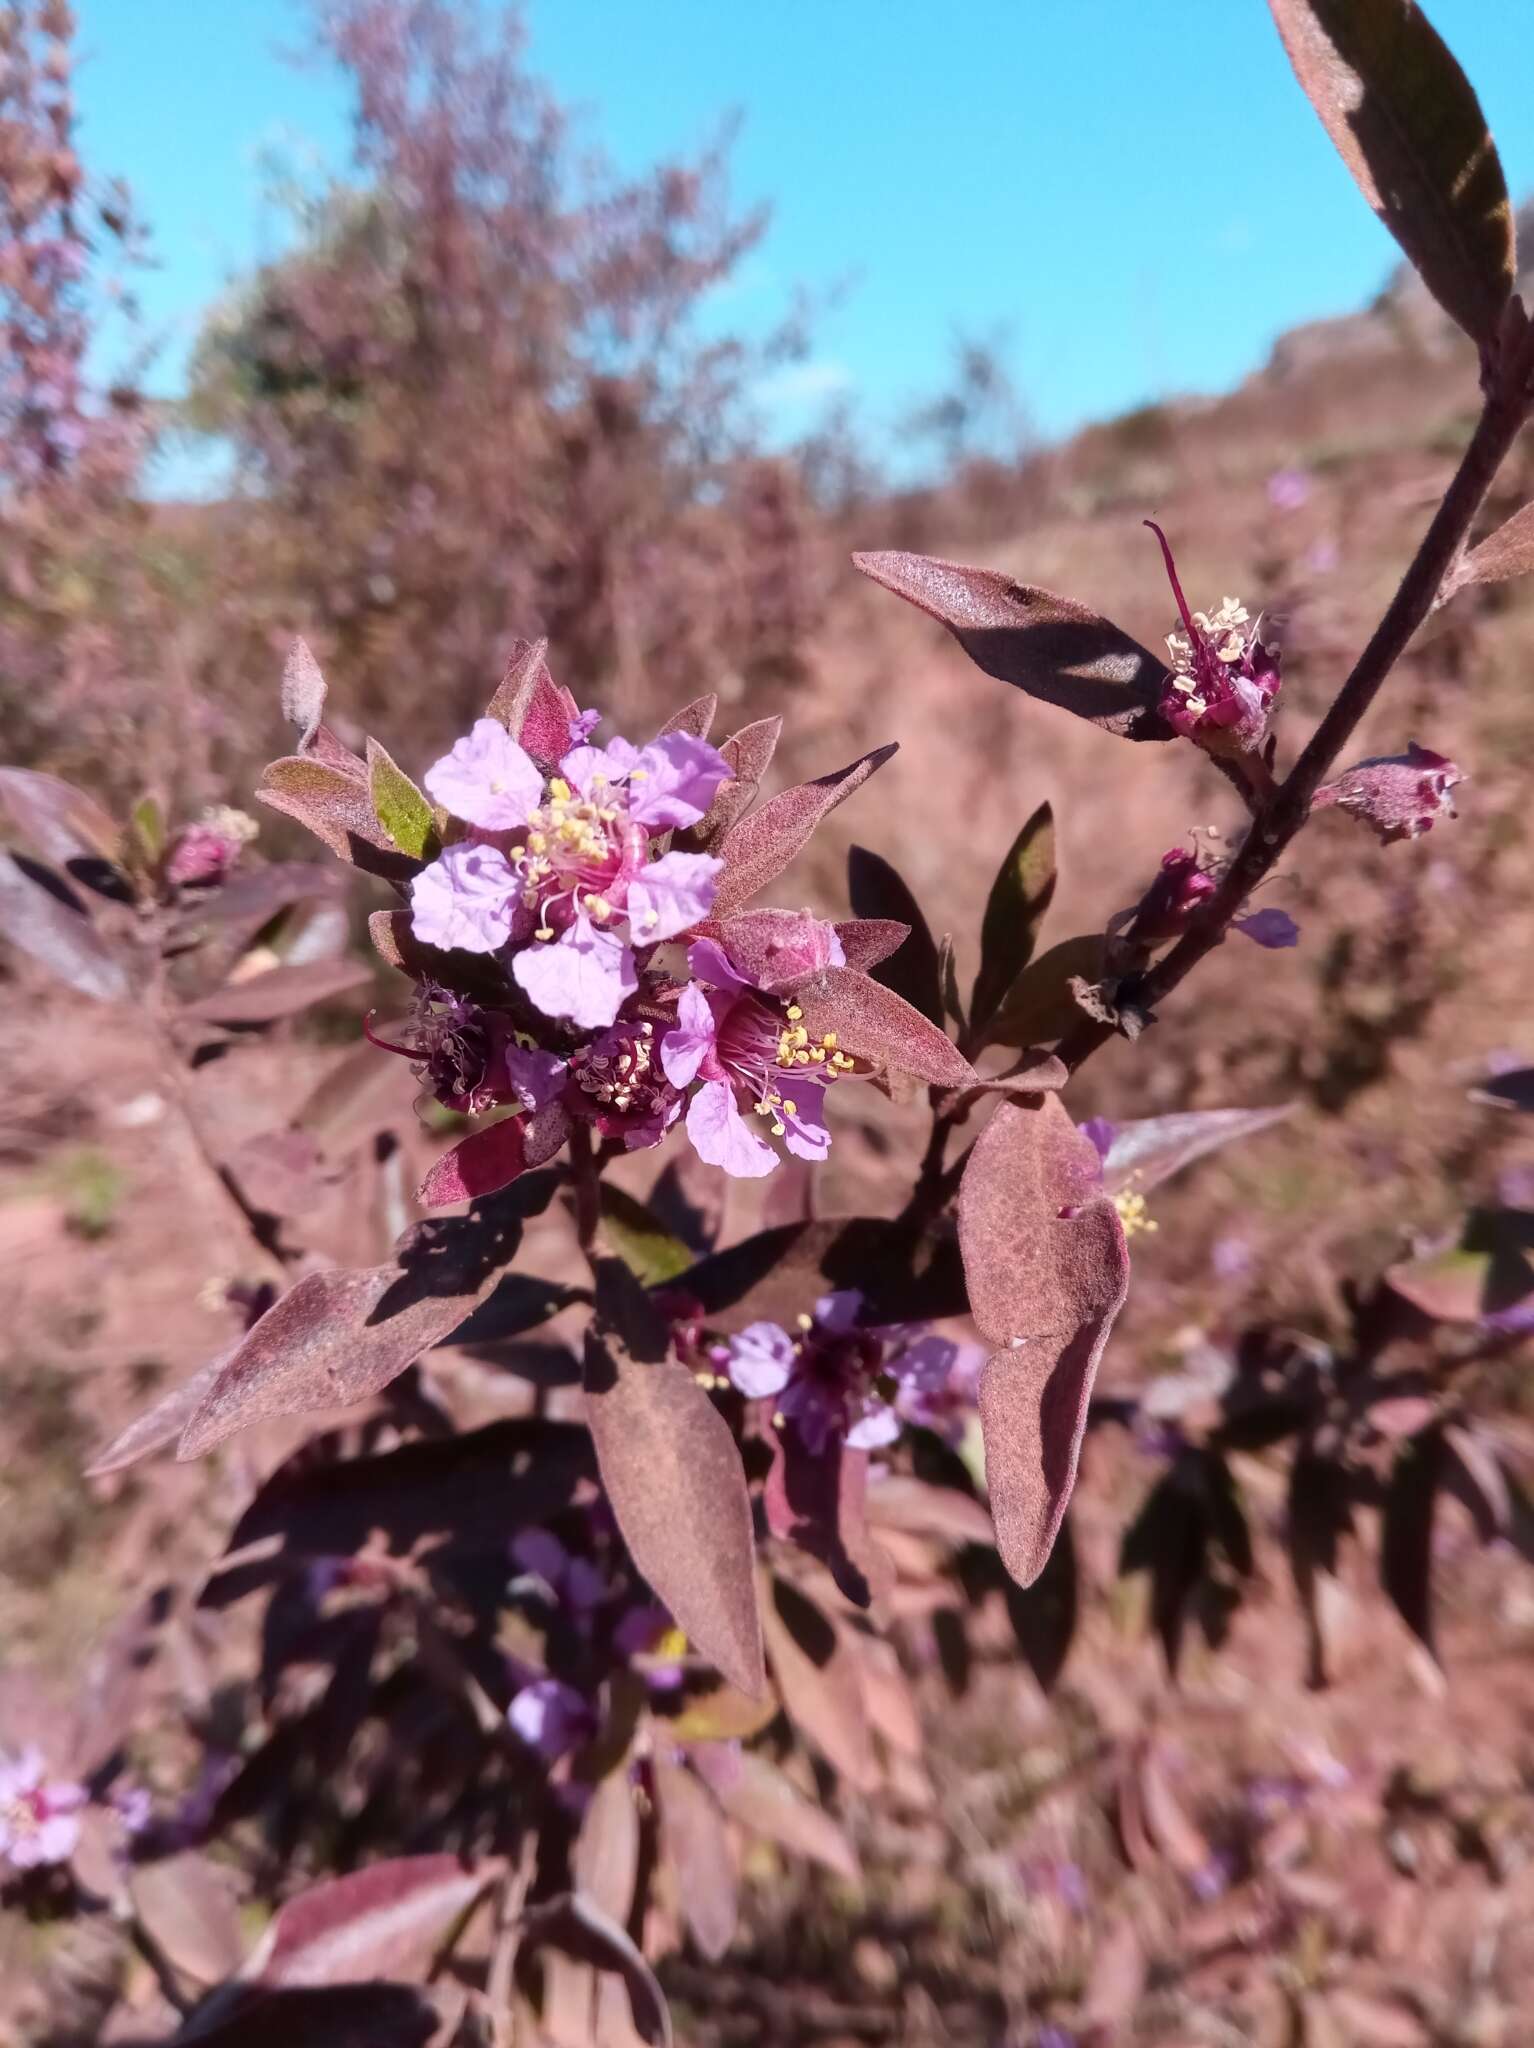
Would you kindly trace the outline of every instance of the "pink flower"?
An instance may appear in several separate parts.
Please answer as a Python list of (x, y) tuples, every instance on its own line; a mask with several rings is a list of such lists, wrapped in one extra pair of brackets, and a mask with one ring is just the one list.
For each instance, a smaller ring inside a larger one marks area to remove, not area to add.
[(702, 921), (711, 906), (722, 863), (707, 855), (673, 851), (649, 859), (651, 836), (701, 820), (730, 769), (719, 752), (686, 733), (668, 733), (641, 750), (618, 738), (604, 748), (582, 745), (568, 752), (549, 781), (494, 720), (483, 720), (427, 777), (429, 789), (474, 825), (518, 835), (508, 852), (452, 846), (413, 884), (414, 934), (428, 943), (492, 952), (514, 943), (511, 976), (543, 1015), (585, 1030), (609, 1026), (638, 985), (634, 951), (681, 935)]
[(741, 1111), (748, 1108), (797, 1156), (816, 1163), (827, 1156), (831, 1137), (824, 1121), (825, 1087), (853, 1064), (830, 1037), (812, 1044), (796, 1004), (764, 994), (740, 974), (717, 941), (696, 941), (687, 956), (694, 979), (679, 998), (677, 1024), (661, 1041), (660, 1056), (668, 1080), (679, 1090), (699, 1082), (687, 1112), (687, 1132), (699, 1157), (738, 1178), (761, 1178), (778, 1164), (777, 1153)]
[(568, 1065), (569, 1083), (564, 1097), (571, 1114), (594, 1124), (604, 1137), (621, 1138), (627, 1149), (642, 1149), (659, 1143), (681, 1112), (682, 1096), (662, 1068), (656, 1023), (649, 1019), (622, 1019), (591, 1044), (571, 1055)]
[(490, 832), (524, 827), (543, 796), (543, 773), (497, 719), (477, 719), (471, 731), (429, 769), (423, 779), (426, 792), (454, 816)]
[(1457, 817), (1451, 793), (1465, 778), (1453, 760), (1412, 743), (1404, 756), (1374, 758), (1359, 762), (1317, 793), (1315, 807), (1339, 806), (1372, 828), (1383, 843), (1416, 838), (1429, 831), (1439, 817)]
[(412, 930), (421, 942), (444, 949), (490, 954), (510, 943), (521, 910), (514, 872), (505, 855), (494, 847), (469, 840), (447, 847), (438, 860), (421, 870), (411, 884)]
[(553, 1678), (540, 1678), (525, 1685), (516, 1692), (507, 1708), (506, 1719), (513, 1732), (546, 1762), (553, 1762), (583, 1744), (595, 1730), (596, 1718), (590, 1703), (571, 1686)]
[(928, 1427), (937, 1426), (940, 1393), (967, 1350), (976, 1353), (976, 1370), (984, 1357), (977, 1346), (961, 1347), (918, 1326), (862, 1324), (863, 1296), (852, 1289), (821, 1296), (793, 1335), (776, 1324), (759, 1321), (727, 1340), (720, 1359), (732, 1383), (750, 1399), (773, 1399), (784, 1426), (792, 1427), (811, 1457), (820, 1457), (835, 1438), (851, 1449), (868, 1451), (894, 1442), (905, 1418)]
[(1265, 949), (1284, 949), (1296, 946), (1300, 937), (1299, 927), (1289, 913), (1275, 907), (1267, 907), (1232, 920), (1233, 928)]
[(41, 1751), (29, 1747), (13, 1760), (0, 1759), (0, 1856), (13, 1870), (20, 1871), (68, 1862), (80, 1838), (80, 1823), (75, 1816), (90, 1797), (84, 1787), (71, 1781), (48, 1779)]
[(365, 1018), (363, 1033), (373, 1045), (411, 1060), (417, 1078), (430, 1087), (439, 1103), (462, 1114), (475, 1114), (508, 1099), (503, 1085), (507, 1021), (497, 1013), (486, 1009), (431, 981), (418, 985), (412, 1016), (400, 1027), (405, 1037), (399, 1042), (380, 1037)]
[(245, 846), (257, 836), (258, 827), (247, 814), (227, 806), (210, 807), (199, 821), (183, 829), (173, 841), (166, 856), (165, 877), (175, 887), (208, 886), (222, 883), (238, 862)]
[(1127, 936), (1130, 941), (1152, 946), (1181, 935), (1198, 911), (1218, 889), (1218, 878), (1200, 865), (1198, 853), (1179, 847), (1169, 850), (1162, 858), (1160, 870), (1138, 905), (1128, 916)]
[(1266, 737), (1272, 705), (1280, 689), (1279, 655), (1258, 639), (1258, 626), (1238, 600), (1226, 596), (1214, 614), (1192, 613), (1187, 605), (1166, 536), (1154, 522), (1147, 521), (1160, 544), (1183, 628), (1167, 637), (1171, 671), (1160, 701), (1160, 713), (1177, 732), (1192, 739), (1211, 754), (1228, 758), (1258, 752)]

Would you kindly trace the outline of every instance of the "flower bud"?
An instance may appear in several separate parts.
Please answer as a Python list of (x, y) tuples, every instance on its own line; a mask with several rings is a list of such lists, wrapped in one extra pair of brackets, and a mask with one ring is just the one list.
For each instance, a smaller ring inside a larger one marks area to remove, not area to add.
[(1357, 763), (1317, 793), (1315, 807), (1339, 806), (1373, 828), (1382, 843), (1416, 838), (1429, 831), (1438, 817), (1457, 817), (1451, 792), (1464, 778), (1454, 761), (1412, 742), (1403, 756), (1373, 758)]
[(1189, 611), (1168, 542), (1158, 526), (1148, 521), (1160, 544), (1183, 629), (1167, 637), (1170, 670), (1159, 706), (1162, 717), (1180, 734), (1191, 739), (1214, 757), (1232, 759), (1257, 753), (1266, 739), (1272, 705), (1280, 689), (1279, 654), (1258, 639), (1258, 625), (1239, 601), (1227, 596), (1213, 614)]
[(1164, 854), (1158, 874), (1135, 909), (1126, 935), (1130, 941), (1151, 946), (1180, 936), (1200, 908), (1218, 889), (1217, 877), (1200, 867), (1198, 853), (1177, 846)]

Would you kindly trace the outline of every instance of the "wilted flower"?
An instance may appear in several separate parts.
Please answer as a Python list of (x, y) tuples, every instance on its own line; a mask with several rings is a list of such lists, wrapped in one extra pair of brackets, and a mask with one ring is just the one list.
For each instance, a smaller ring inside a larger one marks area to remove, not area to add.
[(855, 1290), (840, 1290), (820, 1298), (792, 1335), (776, 1323), (754, 1322), (721, 1347), (720, 1361), (733, 1384), (749, 1398), (775, 1399), (777, 1417), (795, 1430), (811, 1455), (819, 1457), (833, 1438), (842, 1438), (850, 1449), (874, 1449), (894, 1442), (905, 1419), (924, 1421), (922, 1404), (938, 1394), (961, 1359), (962, 1347), (917, 1325), (863, 1326), (863, 1296)]
[[(1136, 907), (1118, 914), (1110, 924), (1110, 931), (1121, 930), (1128, 942), (1154, 946), (1178, 937), (1192, 924), (1218, 890), (1224, 863), (1204, 863), (1196, 850), (1178, 847), (1171, 849), (1163, 856), (1159, 872)], [(1271, 907), (1244, 913), (1232, 920), (1232, 928), (1267, 949), (1290, 947), (1298, 942), (1299, 928), (1287, 912)]]
[[(748, 1123), (741, 1110), (748, 1109), (796, 1156), (815, 1162), (826, 1158), (831, 1140), (824, 1119), (825, 1091), (832, 1081), (854, 1068), (854, 1061), (839, 1049), (834, 1032), (811, 1040), (799, 1004), (764, 992), (737, 971), (723, 947), (709, 938), (695, 942), (687, 955), (693, 979), (679, 999), (676, 1027), (662, 1038), (659, 1055), (667, 1078), (678, 1090), (699, 1082), (687, 1111), (687, 1132), (699, 1157), (737, 1177), (762, 1177), (779, 1164), (778, 1152)], [(826, 960), (839, 966), (844, 954), (832, 928), (818, 926)]]
[(1454, 761), (1412, 742), (1404, 756), (1372, 758), (1358, 763), (1316, 793), (1315, 807), (1339, 806), (1373, 828), (1382, 843), (1416, 838), (1429, 831), (1439, 817), (1457, 817), (1451, 793), (1464, 778)]
[(68, 1862), (78, 1843), (81, 1827), (76, 1815), (90, 1797), (83, 1786), (72, 1781), (49, 1778), (41, 1751), (31, 1746), (14, 1759), (0, 1759), (0, 1858), (15, 1872)]
[(1147, 521), (1160, 543), (1183, 628), (1167, 637), (1171, 673), (1159, 704), (1161, 714), (1177, 732), (1194, 740), (1210, 754), (1230, 758), (1256, 753), (1266, 737), (1271, 708), (1280, 686), (1279, 655), (1258, 639), (1259, 622), (1253, 623), (1246, 608), (1236, 599), (1226, 596), (1213, 614), (1189, 611), (1166, 537), (1156, 523)]
[(475, 1114), (508, 1099), (519, 1099), (519, 1091), (507, 1076), (509, 1026), (503, 1017), (430, 981), (419, 983), (412, 1015), (401, 1028), (405, 1038), (398, 1042), (379, 1037), (365, 1020), (364, 1031), (372, 1044), (410, 1059), (418, 1076), (444, 1106), (463, 1114)]
[(549, 778), (497, 720), (485, 718), (425, 775), (426, 790), (468, 824), (509, 839), (505, 849), (476, 840), (457, 841), (412, 884), (413, 933), (425, 943), (486, 954), (512, 947), (511, 978), (543, 1016), (588, 1030), (611, 1025), (639, 984), (634, 952), (680, 935), (703, 919), (712, 903), (720, 862), (705, 854), (669, 851), (651, 859), (651, 836), (699, 822), (731, 771), (717, 750), (686, 732), (668, 732), (641, 750), (618, 738), (606, 747), (572, 747)]
[(210, 886), (223, 882), (240, 858), (244, 848), (258, 835), (258, 825), (248, 814), (226, 805), (207, 808), (199, 821), (183, 829), (172, 842), (166, 855), (165, 878), (174, 886)]

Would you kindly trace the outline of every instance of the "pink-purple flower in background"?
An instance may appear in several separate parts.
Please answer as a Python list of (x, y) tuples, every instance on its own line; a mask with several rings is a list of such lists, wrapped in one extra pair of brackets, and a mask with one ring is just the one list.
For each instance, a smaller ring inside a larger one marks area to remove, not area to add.
[(0, 1758), (0, 1861), (17, 1872), (68, 1862), (80, 1838), (79, 1811), (90, 1798), (82, 1784), (49, 1777), (42, 1754), (36, 1747), (29, 1747), (13, 1758)]

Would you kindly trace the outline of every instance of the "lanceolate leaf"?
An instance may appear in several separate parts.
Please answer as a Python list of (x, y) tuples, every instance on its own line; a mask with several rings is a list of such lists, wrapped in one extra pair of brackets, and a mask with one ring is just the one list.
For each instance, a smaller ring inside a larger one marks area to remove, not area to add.
[(818, 824), (898, 751), (892, 743), (875, 750), (840, 771), (782, 792), (739, 821), (718, 842), (713, 852), (726, 864), (715, 895), (714, 916), (723, 916), (746, 905), (763, 887), (778, 877), (810, 839)]
[(732, 779), (721, 786), (704, 818), (677, 837), (676, 845), (689, 850), (706, 850), (749, 809), (771, 762), (781, 734), (782, 718), (776, 716), (747, 725), (722, 743), (720, 751), (731, 771)]
[(431, 860), (437, 852), (437, 830), (431, 806), (411, 778), (402, 771), (379, 742), (371, 738), (366, 742), (370, 793), (375, 817), (389, 839), (400, 851), (416, 859)]
[(1013, 983), (1000, 1008), (984, 1031), (975, 1034), (975, 1050), (988, 1043), (1021, 1048), (1060, 1039), (1080, 1020), (1081, 1010), (1072, 991), (1073, 981), (1097, 982), (1105, 971), (1106, 943), (1101, 934), (1089, 934), (1059, 942), (1029, 963)]
[(659, 1287), (686, 1271), (694, 1262), (690, 1248), (669, 1232), (643, 1203), (614, 1184), (604, 1181), (601, 1185), (602, 1233), (608, 1244), (644, 1287)]
[(1031, 1584), (1046, 1562), (1072, 1490), (1097, 1363), (1128, 1289), (1129, 1263), (1121, 1225), (1110, 1203), (1098, 1192), (1096, 1151), (1076, 1131), (1058, 1097), (1049, 1095), (1030, 1108), (1004, 1101), (976, 1143), (960, 1187), (960, 1239), (974, 1320), (996, 1350), (983, 1370), (979, 1392), (988, 1488), (1002, 1559), (1019, 1583)]
[(959, 1089), (974, 1084), (979, 1077), (944, 1032), (891, 990), (851, 968), (828, 968), (796, 992), (795, 1000), (803, 1012), (803, 1024), (814, 1041), (834, 1032), (838, 1047), (881, 1070), (907, 1074), (934, 1085)]
[(1290, 1103), (1267, 1108), (1185, 1112), (1114, 1125), (1111, 1144), (1103, 1163), (1103, 1189), (1111, 1196), (1130, 1186), (1141, 1191), (1149, 1190), (1206, 1154), (1225, 1145), (1253, 1135), (1290, 1116), (1297, 1105)]
[(495, 1860), (465, 1867), (454, 1855), (433, 1854), (387, 1860), (314, 1886), (289, 1901), (280, 1910), (240, 1975), (269, 1986), (324, 1986), (423, 1976), (447, 1932), (494, 1878), (500, 1866)]
[(766, 1684), (753, 1580), (754, 1551), (750, 1505), (742, 1463), (730, 1427), (692, 1374), (654, 1343), (643, 1346), (652, 1355), (636, 1356), (615, 1330), (588, 1332), (585, 1371), (586, 1409), (604, 1484), (633, 1559), (692, 1643), (740, 1690), (758, 1697)]
[(440, 1207), (494, 1193), (508, 1185), (526, 1171), (546, 1163), (559, 1149), (568, 1134), (568, 1121), (557, 1103), (529, 1117), (508, 1117), (470, 1135), (435, 1162), (416, 1193), (424, 1207)]
[(1491, 343), (1513, 288), (1515, 266), (1513, 223), (1504, 174), (1473, 88), (1415, 0), (1268, 0), (1296, 76), (1369, 205), (1391, 232), (1440, 304), (1476, 342)]
[(796, 1588), (778, 1579), (764, 1582), (762, 1604), (763, 1627), (774, 1677), (793, 1726), (852, 1785), (865, 1792), (878, 1787), (881, 1774), (870, 1743), (859, 1664), (838, 1626)]
[(1383, 1586), (1414, 1635), (1436, 1656), (1432, 1609), (1432, 1551), (1436, 1496), (1445, 1471), (1444, 1437), (1436, 1427), (1409, 1441), (1398, 1453), (1386, 1487), (1381, 1524), (1380, 1570)]
[(682, 1911), (695, 1943), (709, 1961), (718, 1961), (727, 1950), (735, 1932), (737, 1916), (737, 1891), (735, 1863), (722, 1813), (715, 1798), (689, 1769), (656, 1757), (652, 1769), (664, 1854), (676, 1873)]
[(0, 816), (8, 817), (18, 837), (31, 852), (61, 868), (73, 861), (112, 861), (118, 857), (121, 836), (113, 820), (90, 795), (57, 777), (37, 771), (6, 767), (0, 769)]
[(593, 1902), (577, 1894), (563, 1894), (530, 1908), (524, 1916), (525, 1944), (532, 1951), (546, 1944), (595, 1967), (621, 1973), (628, 1990), (635, 2028), (645, 2042), (671, 2048), (673, 2037), (668, 2009), (658, 1983), (637, 1946), (624, 1929)]
[(1164, 663), (1112, 623), (1074, 600), (1017, 582), (1001, 573), (897, 551), (854, 554), (854, 564), (865, 574), (947, 626), (976, 666), (1032, 696), (1134, 740), (1167, 740), (1174, 735), (1157, 708), (1168, 672)]
[(1033, 954), (1041, 924), (1053, 897), (1056, 883), (1053, 814), (1047, 801), (1037, 808), (1024, 825), (998, 870), (986, 904), (981, 933), (981, 961), (971, 1002), (972, 1027), (981, 1034)]
[(364, 962), (341, 960), (291, 966), (280, 966), (243, 980), (233, 981), (183, 1007), (181, 1016), (225, 1024), (257, 1025), (278, 1021), (372, 981), (371, 971)]
[(763, 1755), (726, 1744), (701, 1744), (692, 1751), (693, 1763), (727, 1813), (745, 1828), (819, 1864), (838, 1876), (856, 1883), (860, 1873), (856, 1854), (842, 1828), (821, 1808), (805, 1798), (788, 1777)]
[(1491, 583), (1512, 579), (1534, 570), (1534, 502), (1523, 507), (1464, 556), (1451, 570), (1446, 580), (1446, 596), (1468, 585)]
[(86, 1477), (99, 1477), (126, 1468), (177, 1439), (237, 1348), (232, 1345), (216, 1355), (183, 1382), (173, 1388), (112, 1438), (86, 1468)]
[(0, 937), (35, 960), (57, 979), (76, 992), (99, 1001), (118, 1001), (128, 997), (130, 982), (121, 960), (108, 948), (85, 914), (33, 879), (12, 856), (0, 850)]
[(849, 891), (852, 908), (860, 920), (891, 920), (909, 928), (904, 941), (871, 970), (874, 978), (906, 1001), (942, 1030), (944, 1022), (939, 955), (935, 941), (916, 899), (896, 869), (881, 856), (856, 845), (848, 855)]
[(299, 821), (343, 860), (389, 880), (406, 880), (416, 872), (420, 863), (399, 852), (377, 821), (364, 770), (355, 776), (328, 760), (310, 756), (287, 756), (270, 764), (256, 798), (267, 806)]
[(519, 1247), (522, 1223), (547, 1191), (525, 1178), (503, 1196), (489, 1198), (464, 1217), (427, 1219), (403, 1235), (390, 1262), (370, 1269), (311, 1272), (257, 1322), (209, 1389), (182, 1436), (180, 1457), (198, 1456), (242, 1427), (273, 1416), (346, 1405), (379, 1391), (425, 1350), (449, 1334), (490, 1290)]
[(706, 739), (718, 710), (718, 699), (716, 693), (707, 693), (684, 706), (670, 717), (660, 730), (660, 736), (675, 732), (682, 732), (701, 739)]
[(485, 715), (501, 722), (535, 759), (549, 766), (559, 761), (569, 749), (572, 704), (553, 681), (546, 662), (547, 640), (515, 642), (508, 667)]
[(779, 1431), (763, 1496), (769, 1530), (825, 1562), (839, 1590), (855, 1605), (866, 1607), (888, 1590), (894, 1575), (890, 1560), (869, 1532), (867, 1518), (868, 1453), (849, 1449), (834, 1435), (818, 1454), (810, 1452), (796, 1431)]
[(307, 753), (313, 744), (322, 720), (327, 696), (327, 687), (318, 663), (306, 642), (301, 638), (295, 640), (285, 661), (280, 698), (283, 715), (298, 735), (298, 753)]

